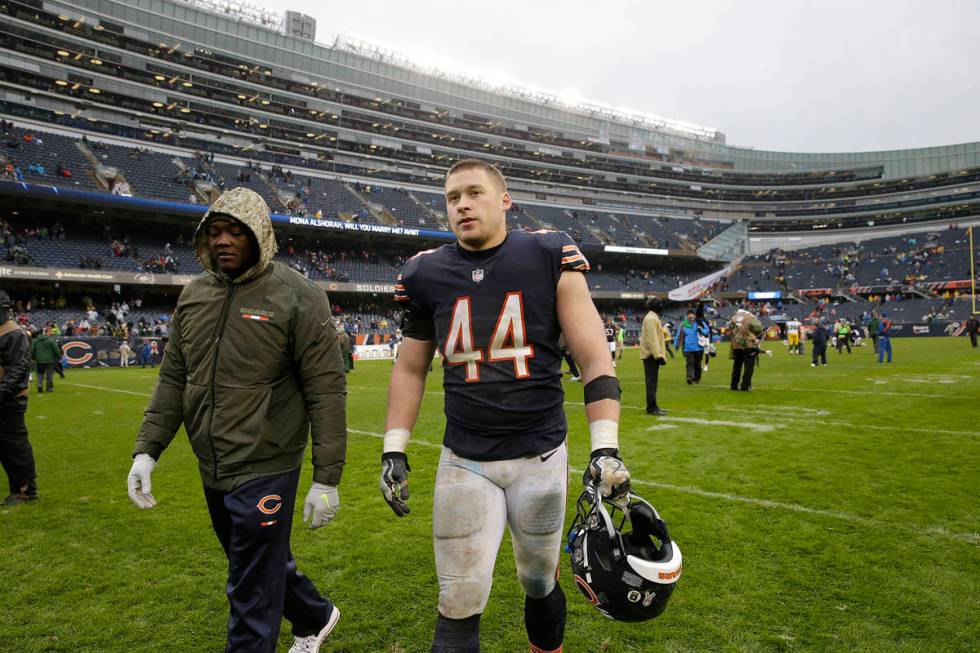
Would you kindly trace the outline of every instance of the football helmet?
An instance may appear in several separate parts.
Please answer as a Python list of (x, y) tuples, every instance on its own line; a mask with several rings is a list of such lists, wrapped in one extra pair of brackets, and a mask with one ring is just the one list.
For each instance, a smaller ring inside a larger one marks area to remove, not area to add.
[[(594, 485), (588, 485), (578, 499), (576, 517), (567, 534), (566, 550), (569, 554), (575, 583), (586, 598), (604, 615), (614, 620), (630, 622), (645, 621), (656, 617), (664, 611), (682, 570), (682, 556), (679, 547), (670, 538), (666, 525), (652, 505), (635, 494), (629, 493), (624, 501), (614, 503), (602, 500)], [(629, 532), (622, 532), (627, 520), (630, 524)]]

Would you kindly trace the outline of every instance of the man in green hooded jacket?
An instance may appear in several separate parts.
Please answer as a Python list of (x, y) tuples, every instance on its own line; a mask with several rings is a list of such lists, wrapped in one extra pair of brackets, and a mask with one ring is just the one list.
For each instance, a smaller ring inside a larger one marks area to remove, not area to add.
[(313, 483), (304, 503), (303, 517), (313, 529), (332, 521), (339, 507), (338, 487), (345, 458), (346, 437), (344, 369), (326, 295), (322, 289), (284, 264), (273, 261), (277, 246), (266, 201), (250, 189), (236, 188), (222, 194), (208, 210), (195, 233), (194, 246), (204, 272), (185, 287), (177, 303), (157, 386), (147, 409), (134, 448), (134, 460), (128, 481), (130, 497), (139, 508), (155, 507), (150, 478), (153, 466), (183, 423), (197, 458), (212, 525), (228, 559), (227, 593), (230, 606), (226, 651), (274, 653), (283, 616), (292, 623), (293, 653), (315, 652), (339, 619), (339, 611), (296, 567), (289, 545), (293, 509), (308, 433), (312, 432)]
[(32, 354), (36, 368), (36, 384), (38, 393), (42, 393), (46, 390), (52, 393), (54, 389), (53, 376), (56, 365), (60, 365), (62, 353), (61, 349), (54, 337), (52, 337), (50, 327), (45, 327), (40, 335), (35, 337), (32, 344)]

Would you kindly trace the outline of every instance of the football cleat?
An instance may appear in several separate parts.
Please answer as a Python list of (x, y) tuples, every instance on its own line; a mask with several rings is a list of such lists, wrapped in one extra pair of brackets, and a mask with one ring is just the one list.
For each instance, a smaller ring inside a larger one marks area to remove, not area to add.
[[(569, 554), (574, 581), (584, 596), (606, 617), (619, 621), (634, 622), (652, 619), (663, 613), (682, 571), (682, 556), (679, 547), (670, 538), (666, 525), (652, 505), (635, 494), (629, 494), (623, 508), (601, 499), (594, 485), (589, 485), (578, 499), (576, 517), (567, 534), (566, 550)], [(623, 531), (627, 521), (631, 524), (627, 533)]]

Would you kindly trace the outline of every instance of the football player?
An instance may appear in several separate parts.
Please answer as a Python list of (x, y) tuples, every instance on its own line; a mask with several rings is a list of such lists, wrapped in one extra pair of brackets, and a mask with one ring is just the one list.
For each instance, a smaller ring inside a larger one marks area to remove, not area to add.
[(618, 454), (619, 389), (605, 337), (604, 325), (590, 297), (584, 274), (590, 266), (571, 238), (562, 232), (507, 232), (505, 217), (512, 202), (499, 169), (480, 160), (461, 160), (448, 171), (445, 186), (448, 215), (457, 242), (417, 254), (406, 263), (395, 287), (395, 299), (404, 307), (402, 347), (391, 377), (382, 459), (381, 492), (398, 517), (409, 513), (407, 446), (420, 409), (428, 367), (437, 346), (443, 362), (446, 424), (434, 491), (433, 532), (436, 568), (441, 590), (432, 653), (479, 652), (479, 621), (489, 596), (496, 557), (505, 525), (510, 528), (519, 582), (525, 594), (524, 618), (532, 653), (562, 651), (566, 601), (557, 580), (567, 482), (566, 424), (558, 342), (560, 332), (580, 367), (591, 436), (591, 458), (584, 478), (605, 496), (624, 499), (629, 487), (629, 474)]
[(790, 355), (797, 355), (802, 353), (801, 341), (800, 334), (802, 325), (800, 321), (795, 318), (792, 318), (786, 322), (787, 339)]

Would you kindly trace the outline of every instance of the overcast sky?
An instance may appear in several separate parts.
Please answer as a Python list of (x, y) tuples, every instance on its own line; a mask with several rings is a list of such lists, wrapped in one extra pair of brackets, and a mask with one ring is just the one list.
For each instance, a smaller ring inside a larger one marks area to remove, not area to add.
[(510, 81), (541, 90), (720, 129), (726, 134), (728, 144), (783, 151), (854, 151), (932, 146), (980, 140), (980, 0), (675, 0), (671, 2), (600, 0), (460, 2), (432, 0), (388, 1), (260, 0), (255, 3), (277, 10), (293, 9), (316, 17), (318, 42), (331, 44), (337, 34), (355, 35), (453, 72), (464, 70), (493, 82)]

